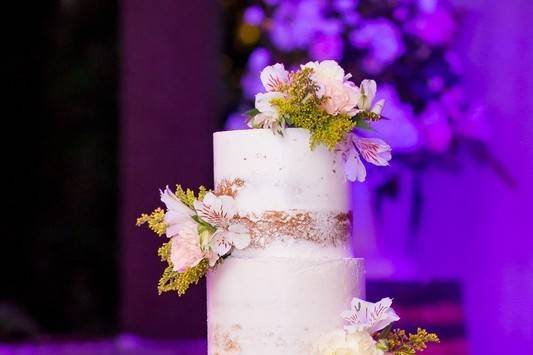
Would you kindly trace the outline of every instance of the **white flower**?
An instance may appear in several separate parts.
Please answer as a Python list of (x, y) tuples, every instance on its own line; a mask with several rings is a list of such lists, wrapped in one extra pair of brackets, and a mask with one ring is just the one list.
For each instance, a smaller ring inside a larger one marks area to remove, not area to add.
[(355, 145), (359, 152), (362, 157), (368, 162), (378, 166), (388, 166), (391, 159), (391, 147), (386, 143), (382, 140), (378, 138), (364, 138), (354, 135), (354, 139)]
[(399, 317), (391, 307), (392, 299), (388, 298), (384, 298), (376, 303), (367, 302), (358, 298), (353, 298), (350, 310), (342, 312), (341, 317), (350, 323), (344, 327), (349, 332), (368, 332), (372, 334), (385, 328), (391, 323), (400, 319)]
[(285, 128), (285, 124), (284, 120), (280, 119), (278, 110), (272, 103), (272, 99), (282, 98), (285, 96), (279, 92), (268, 92), (266, 93), (259, 93), (256, 95), (255, 106), (259, 113), (253, 117), (248, 121), (248, 125), (253, 128), (266, 128), (271, 129), (276, 134), (283, 134)]
[(377, 85), (375, 81), (366, 79), (361, 82), (360, 87), (360, 95), (359, 100), (357, 105), (360, 110), (365, 111), (369, 111), (380, 115), (384, 105), (385, 100), (379, 100), (372, 108), (372, 103), (376, 95)]
[(372, 106), (371, 112), (372, 112), (380, 116), (383, 109), (385, 102), (385, 100), (383, 99), (380, 100), (379, 99), (373, 107)]
[(343, 69), (336, 61), (330, 60), (326, 60), (321, 62), (310, 62), (300, 67), (303, 68), (310, 68), (314, 71), (310, 78), (317, 84), (319, 88), (317, 93), (318, 97), (327, 97), (323, 107), (329, 114), (336, 115), (342, 113), (346, 113), (353, 117), (357, 112), (356, 107), (360, 99), (360, 89), (354, 84), (347, 80), (351, 77), (351, 73), (346, 75)]
[(196, 200), (194, 204), (197, 214), (201, 219), (215, 227), (221, 227), (228, 228), (230, 221), (236, 214), (237, 210), (235, 201), (233, 197), (225, 195), (217, 196), (211, 192), (207, 192), (202, 201)]
[(237, 215), (237, 210), (236, 203), (233, 197), (224, 195), (218, 196), (209, 191), (204, 197), (202, 201), (195, 201), (194, 206), (199, 217), (216, 228), (216, 230), (211, 239), (210, 244), (212, 248), (218, 255), (222, 256), (228, 253), (232, 247), (239, 249), (246, 248), (250, 243), (250, 236), (247, 227), (241, 224), (235, 223), (231, 220)]
[(313, 74), (311, 76), (312, 79), (319, 84), (328, 83), (338, 83), (342, 84), (346, 79), (350, 79), (351, 75), (345, 75), (344, 69), (335, 61), (331, 60), (326, 60), (321, 62), (309, 62), (301, 66), (301, 68), (310, 68), (313, 70)]
[(347, 333), (343, 330), (338, 330), (321, 336), (315, 349), (314, 355), (381, 355), (385, 354), (382, 350), (377, 348), (377, 343), (368, 332), (361, 332)]
[(166, 235), (170, 238), (177, 235), (181, 229), (187, 229), (192, 226), (196, 226), (196, 224), (192, 218), (194, 211), (179, 200), (179, 198), (166, 186), (164, 191), (160, 190), (161, 200), (166, 206), (167, 210), (165, 214), (164, 220), (166, 227)]
[(366, 178), (366, 169), (361, 159), (361, 157), (370, 163), (379, 166), (388, 166), (391, 158), (391, 147), (382, 140), (377, 138), (363, 138), (351, 133), (338, 145), (336, 150), (339, 159), (343, 164), (346, 179), (350, 181), (355, 181), (364, 182)]
[(227, 229), (223, 229), (217, 230), (213, 236), (212, 241), (213, 250), (220, 256), (226, 255), (231, 249), (233, 246), (237, 249), (243, 249), (247, 247), (250, 243), (250, 236), (248, 230), (246, 226), (241, 224), (233, 224), (229, 225)]
[(270, 66), (265, 67), (260, 74), (260, 78), (263, 85), (268, 92), (276, 92), (281, 90), (281, 87), (289, 81), (289, 72), (285, 69), (283, 64), (277, 64)]

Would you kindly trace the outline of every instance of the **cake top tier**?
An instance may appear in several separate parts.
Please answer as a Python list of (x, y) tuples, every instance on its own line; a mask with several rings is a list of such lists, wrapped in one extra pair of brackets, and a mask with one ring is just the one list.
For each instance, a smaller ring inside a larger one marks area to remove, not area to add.
[(336, 153), (321, 146), (310, 149), (308, 130), (296, 128), (288, 128), (283, 136), (273, 135), (270, 130), (261, 129), (221, 132), (214, 133), (214, 160), (215, 192), (219, 194), (229, 194), (234, 198), (239, 222), (247, 226), (251, 235), (250, 247), (234, 253), (250, 256), (292, 256), (296, 257), (315, 256), (345, 256), (349, 254), (348, 240), (350, 228), (349, 186), (342, 170), (336, 160)]
[(348, 187), (342, 168), (336, 160), (336, 154), (320, 145), (311, 150), (309, 143), (309, 131), (298, 128), (288, 128), (283, 136), (273, 135), (270, 130), (260, 129), (220, 132), (214, 133), (214, 169), (215, 187), (219, 188), (225, 184), (238, 183), (237, 197), (239, 213), (262, 213), (268, 211), (280, 211), (301, 210), (317, 212), (347, 212), (349, 208)]

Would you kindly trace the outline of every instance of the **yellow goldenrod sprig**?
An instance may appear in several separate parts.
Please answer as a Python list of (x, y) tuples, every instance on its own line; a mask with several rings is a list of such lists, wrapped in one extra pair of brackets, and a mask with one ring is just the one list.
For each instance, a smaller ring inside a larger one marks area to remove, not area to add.
[(208, 191), (207, 190), (203, 185), (199, 187), (198, 195), (196, 198), (194, 191), (188, 188), (184, 190), (181, 185), (177, 185), (176, 188), (176, 195), (180, 200), (182, 202), (189, 207), (189, 208), (194, 209), (194, 201), (197, 199), (201, 201), (202, 201), (205, 195)]
[(140, 226), (147, 223), (149, 228), (153, 231), (160, 236), (164, 235), (166, 231), (166, 226), (164, 220), (165, 213), (163, 209), (158, 208), (150, 214), (142, 214), (137, 220), (135, 225)]
[(413, 355), (426, 349), (428, 343), (436, 343), (441, 342), (435, 333), (429, 333), (424, 329), (418, 328), (417, 333), (413, 334), (414, 333), (407, 334), (405, 330), (397, 329), (390, 331), (384, 331), (379, 334), (378, 333), (379, 343), (386, 351), (395, 355)]
[(177, 291), (179, 296), (183, 295), (192, 284), (197, 284), (201, 278), (205, 276), (209, 269), (209, 259), (203, 259), (196, 266), (189, 268), (182, 272), (174, 271), (170, 257), (171, 241), (163, 245), (158, 251), (158, 255), (164, 260), (168, 262), (168, 266), (166, 267), (158, 284), (158, 293), (161, 294), (164, 292), (173, 291)]
[(319, 98), (317, 94), (318, 86), (311, 78), (312, 73), (312, 69), (308, 68), (304, 68), (292, 74), (290, 82), (283, 90), (286, 95), (282, 98), (273, 99), (272, 103), (279, 111), (280, 116), (288, 125), (301, 128), (308, 129), (311, 135), (310, 144), (312, 148), (321, 143), (325, 144), (332, 151), (340, 141), (356, 126), (357, 122), (351, 119), (350, 115), (344, 114), (331, 115), (322, 108), (322, 105), (327, 98), (323, 96)]

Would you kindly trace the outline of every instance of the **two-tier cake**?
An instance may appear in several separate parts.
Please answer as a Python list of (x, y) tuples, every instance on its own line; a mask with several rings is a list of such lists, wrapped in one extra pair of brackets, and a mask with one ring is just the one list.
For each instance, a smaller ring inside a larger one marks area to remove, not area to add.
[(254, 129), (214, 133), (214, 190), (201, 187), (197, 193), (178, 185), (175, 190), (167, 187), (159, 192), (166, 209), (159, 208), (138, 218), (137, 225), (146, 224), (157, 234), (168, 238), (157, 253), (168, 264), (158, 284), (158, 292), (175, 291), (180, 295), (207, 275), (208, 339), (208, 355), (381, 355), (386, 354), (411, 355), (425, 348), (427, 342), (438, 341), (437, 336), (420, 329), (413, 335), (389, 326), (399, 318), (391, 307), (392, 300), (386, 297), (376, 303), (364, 302), (364, 267), (362, 259), (352, 258), (350, 238), (352, 213), (350, 206), (349, 181), (365, 181), (366, 175), (365, 162), (385, 167), (391, 158), (391, 148), (379, 138), (371, 138), (359, 133), (381, 118), (382, 99), (372, 104), (376, 91), (376, 82), (364, 79), (358, 87), (335, 61), (309, 62), (297, 70), (289, 73), (281, 64), (266, 67), (260, 74), (266, 92), (257, 94), (255, 108), (248, 113), (248, 125)]
[(274, 136), (271, 131), (260, 129), (214, 133), (214, 162), (215, 186), (235, 185), (235, 198), (240, 218), (250, 229), (251, 241), (248, 248), (234, 251), (231, 256), (208, 274), (208, 304), (209, 354), (271, 355), (276, 354), (309, 355), (313, 344), (323, 332), (342, 327), (342, 320), (339, 316), (354, 296), (362, 297), (364, 293), (364, 277), (363, 260), (351, 258), (350, 237), (350, 225), (351, 215), (348, 185), (334, 153), (321, 146), (311, 151), (309, 144), (309, 131), (298, 128), (286, 129), (284, 136)]

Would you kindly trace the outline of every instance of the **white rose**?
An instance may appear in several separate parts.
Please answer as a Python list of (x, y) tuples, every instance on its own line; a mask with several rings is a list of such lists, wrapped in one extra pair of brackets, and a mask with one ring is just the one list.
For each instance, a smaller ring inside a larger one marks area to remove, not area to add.
[(316, 355), (384, 355), (383, 351), (377, 348), (377, 342), (366, 332), (357, 332), (348, 334), (343, 330), (338, 330), (324, 335), (320, 338), (314, 353)]

